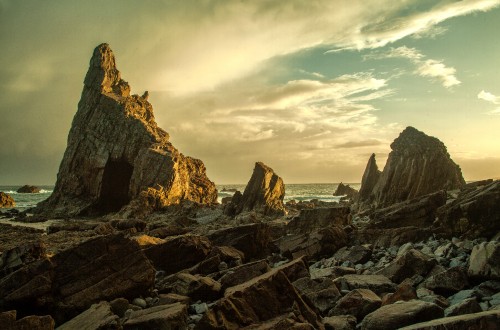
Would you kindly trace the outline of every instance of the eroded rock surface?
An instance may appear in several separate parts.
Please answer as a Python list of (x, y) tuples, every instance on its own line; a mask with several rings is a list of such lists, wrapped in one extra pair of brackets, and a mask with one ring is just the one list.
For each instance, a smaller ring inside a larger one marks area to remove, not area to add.
[(11, 208), (16, 206), (14, 205), (16, 205), (14, 200), (9, 194), (2, 192), (0, 192), (0, 208)]

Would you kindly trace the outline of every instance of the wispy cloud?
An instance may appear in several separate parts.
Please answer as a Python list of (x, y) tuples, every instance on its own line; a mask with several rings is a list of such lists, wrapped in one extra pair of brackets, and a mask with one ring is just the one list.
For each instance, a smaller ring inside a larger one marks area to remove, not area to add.
[(364, 59), (377, 59), (400, 58), (405, 58), (410, 60), (416, 67), (415, 73), (423, 77), (428, 77), (440, 81), (444, 87), (449, 88), (460, 84), (461, 83), (456, 76), (456, 68), (446, 66), (442, 61), (431, 59), (425, 59), (425, 55), (415, 48), (411, 48), (404, 46), (395, 48), (391, 48), (389, 51), (383, 52), (376, 52), (364, 56)]
[[(500, 105), (500, 97), (493, 94), (489, 92), (482, 90), (482, 91), (478, 93), (477, 98), (486, 101), (495, 105)], [(488, 114), (500, 115), (500, 107), (497, 107), (497, 108), (490, 111), (489, 110)]]

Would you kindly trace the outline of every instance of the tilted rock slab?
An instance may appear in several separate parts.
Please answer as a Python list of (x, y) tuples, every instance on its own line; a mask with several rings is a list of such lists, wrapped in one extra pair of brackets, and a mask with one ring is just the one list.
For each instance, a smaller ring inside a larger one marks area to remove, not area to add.
[(375, 157), (375, 154), (372, 154), (369, 159), (362, 178), (361, 185), (359, 192), (358, 198), (360, 202), (370, 202), (373, 198), (372, 194), (373, 190), (377, 183), (380, 177), (382, 172), (378, 168)]
[(169, 135), (156, 125), (152, 106), (148, 101), (148, 92), (142, 96), (130, 95), (130, 87), (122, 78), (116, 67), (113, 52), (107, 44), (101, 44), (96, 48), (90, 61), (90, 67), (85, 78), (83, 92), (69, 133), (67, 147), (59, 171), (53, 194), (45, 201), (38, 205), (38, 211), (49, 215), (68, 216), (115, 212), (133, 200), (133, 210), (152, 210), (184, 200), (189, 200), (201, 203), (216, 203), (217, 193), (214, 183), (207, 178), (204, 164), (199, 160), (184, 156), (169, 141)]

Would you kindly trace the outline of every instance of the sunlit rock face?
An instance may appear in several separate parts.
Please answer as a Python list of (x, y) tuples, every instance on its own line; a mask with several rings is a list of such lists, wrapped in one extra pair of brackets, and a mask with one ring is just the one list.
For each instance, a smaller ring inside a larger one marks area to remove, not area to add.
[(147, 92), (143, 96), (131, 95), (128, 83), (122, 79), (116, 67), (114, 54), (107, 44), (101, 44), (94, 51), (85, 80), (81, 99), (68, 136), (68, 145), (61, 163), (54, 192), (48, 200), (39, 204), (37, 210), (48, 215), (63, 216), (98, 214), (118, 211), (131, 202), (138, 208), (145, 203), (148, 208), (153, 209), (176, 203), (182, 200), (189, 200), (201, 203), (216, 203), (217, 193), (214, 183), (208, 179), (203, 162), (183, 155), (169, 141), (169, 134), (157, 126)]
[(451, 190), (463, 187), (465, 183), (459, 166), (453, 162), (444, 144), (435, 137), (428, 136), (422, 132), (412, 127), (407, 127), (391, 145), (391, 150), (387, 162), (375, 185), (370, 189), (377, 175), (377, 171), (374, 156), (370, 158), (360, 191), (361, 202), (366, 201), (373, 203), (376, 207), (381, 207), (423, 196), (441, 190)]

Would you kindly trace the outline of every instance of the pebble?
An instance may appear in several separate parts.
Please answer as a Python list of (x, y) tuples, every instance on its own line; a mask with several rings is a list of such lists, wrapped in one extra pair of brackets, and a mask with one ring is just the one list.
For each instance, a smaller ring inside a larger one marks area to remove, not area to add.
[(147, 303), (146, 300), (145, 300), (141, 298), (135, 298), (132, 302), (132, 304), (142, 308), (146, 308), (147, 307)]

